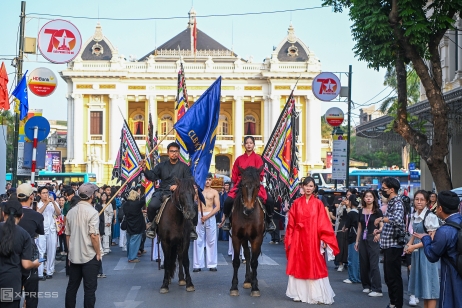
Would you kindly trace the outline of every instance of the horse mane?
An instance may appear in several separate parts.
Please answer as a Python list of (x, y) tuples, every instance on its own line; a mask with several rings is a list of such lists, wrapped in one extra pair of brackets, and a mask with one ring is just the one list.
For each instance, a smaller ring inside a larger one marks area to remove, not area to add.
[(242, 188), (246, 186), (248, 187), (252, 185), (253, 185), (258, 189), (260, 185), (260, 175), (257, 168), (251, 166), (244, 169), (241, 174), (241, 180), (239, 184), (239, 188), (241, 188), (237, 190), (237, 198), (234, 200), (239, 200), (242, 195)]
[(173, 198), (175, 201), (179, 201), (180, 194), (181, 195), (190, 193), (195, 194), (194, 186), (195, 182), (192, 178), (184, 178), (182, 179), (178, 179), (177, 182), (177, 188), (173, 193)]

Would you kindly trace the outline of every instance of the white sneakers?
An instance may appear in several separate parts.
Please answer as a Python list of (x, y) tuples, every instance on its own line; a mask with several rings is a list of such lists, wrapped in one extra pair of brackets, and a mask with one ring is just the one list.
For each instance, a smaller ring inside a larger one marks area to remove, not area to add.
[(410, 295), (409, 306), (416, 306), (419, 302), (418, 297), (417, 299), (414, 295)]
[(368, 296), (373, 297), (382, 297), (383, 295), (382, 293), (376, 292), (370, 292), (368, 295)]
[(338, 272), (342, 272), (344, 269), (343, 263), (341, 266), (340, 264), (337, 270)]
[(354, 283), (351, 281), (352, 280), (346, 279), (342, 281), (345, 283), (350, 284)]
[(365, 293), (370, 293), (370, 289), (366, 288), (365, 290), (364, 288), (362, 292)]

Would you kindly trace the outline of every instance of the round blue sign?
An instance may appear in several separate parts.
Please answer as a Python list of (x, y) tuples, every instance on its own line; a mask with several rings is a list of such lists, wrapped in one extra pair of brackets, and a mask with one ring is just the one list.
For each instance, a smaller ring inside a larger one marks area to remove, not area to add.
[(38, 141), (42, 141), (42, 140), (46, 139), (50, 131), (50, 125), (47, 119), (41, 116), (34, 116), (27, 121), (24, 128), (25, 132), (25, 135), (31, 140), (35, 139), (34, 138), (34, 128), (38, 126), (38, 133), (37, 137)]

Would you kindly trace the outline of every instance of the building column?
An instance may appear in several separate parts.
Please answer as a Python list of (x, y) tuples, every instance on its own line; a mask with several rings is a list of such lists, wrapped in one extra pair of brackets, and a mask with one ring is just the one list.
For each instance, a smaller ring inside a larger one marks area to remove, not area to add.
[[(84, 129), (73, 129), (73, 164), (84, 164), (84, 147), (83, 149), (84, 141)], [(79, 125), (76, 123), (81, 123), (84, 118), (83, 109), (83, 94), (72, 94), (74, 106), (73, 111), (73, 117), (72, 124)]]
[(121, 133), (122, 126), (124, 122), (124, 117), (126, 120), (126, 103), (125, 96), (114, 94), (109, 95), (110, 100), (109, 105), (109, 131), (108, 135), (109, 149), (109, 161), (114, 162), (117, 156), (119, 150)]
[(281, 112), (280, 108), (280, 104), (281, 96), (279, 95), (272, 95), (271, 98), (271, 114), (272, 118), (270, 132), (273, 130), (276, 125), (279, 118)]
[(74, 109), (73, 108), (73, 99), (72, 94), (68, 94), (66, 97), (68, 102), (67, 105), (67, 158), (67, 162), (71, 162), (74, 158), (74, 130), (73, 113)]
[[(456, 45), (456, 48), (458, 48), (458, 66), (456, 69), (456, 78), (462, 79), (462, 49), (457, 47)], [(459, 16), (458, 20), (455, 25), (459, 30), (457, 31), (458, 37), (458, 45), (461, 46), (462, 46), (462, 13), (459, 13), (460, 16)]]
[(306, 99), (306, 110), (305, 121), (306, 125), (305, 144), (306, 154), (305, 159), (308, 165), (311, 165), (312, 169), (316, 165), (322, 164), (321, 157), (321, 107), (319, 101), (313, 97), (307, 94)]
[(264, 142), (265, 146), (268, 143), (270, 135), (272, 131), (273, 127), (272, 128), (271, 108), (271, 98), (269, 95), (264, 97), (264, 110), (263, 115), (264, 113), (263, 119), (264, 117), (263, 137)]
[(243, 111), (244, 107), (243, 98), (242, 96), (234, 96), (234, 102), (235, 106), (234, 111), (235, 112), (234, 117), (234, 132), (235, 148), (234, 155), (235, 153), (235, 158), (239, 157), (242, 153), (243, 133), (244, 118)]
[(153, 129), (154, 130), (153, 133), (155, 135), (158, 126), (157, 125), (158, 120), (157, 105), (157, 98), (155, 94), (148, 96), (149, 104), (149, 113), (150, 113), (152, 117)]

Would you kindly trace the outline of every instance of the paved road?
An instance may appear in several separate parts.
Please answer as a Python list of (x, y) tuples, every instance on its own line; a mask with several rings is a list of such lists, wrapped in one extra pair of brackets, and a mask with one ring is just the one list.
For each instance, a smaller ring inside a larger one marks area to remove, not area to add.
[[(163, 279), (163, 271), (159, 271), (157, 262), (151, 262), (149, 254), (143, 255), (139, 264), (128, 264), (125, 253), (118, 247), (113, 247), (112, 252), (103, 258), (103, 269), (108, 278), (102, 278), (98, 280), (97, 300), (96, 307), (101, 308), (117, 307), (130, 308), (155, 307), (199, 307), (203, 308), (212, 307), (263, 307), (268, 308), (299, 307), (307, 304), (295, 303), (285, 296), (287, 277), (285, 273), (286, 259), (283, 245), (269, 245), (268, 237), (262, 247), (263, 257), (258, 269), (259, 286), (261, 293), (261, 298), (254, 298), (250, 296), (250, 291), (242, 288), (245, 268), (241, 266), (239, 275), (240, 287), (240, 297), (230, 297), (229, 292), (233, 271), (230, 257), (227, 254), (228, 242), (219, 242), (218, 248), (219, 258), (218, 272), (203, 271), (198, 273), (191, 273), (196, 292), (186, 292), (184, 287), (177, 286), (177, 278), (173, 281), (168, 294), (160, 294), (159, 290)], [(383, 284), (384, 298), (371, 298), (362, 292), (361, 284), (348, 285), (341, 282), (348, 277), (346, 272), (337, 272), (334, 268), (333, 262), (329, 262), (329, 279), (336, 295), (334, 306), (341, 307), (366, 307), (370, 308), (385, 307), (389, 303), (387, 289)], [(57, 271), (52, 279), (40, 283), (40, 291), (53, 292), (58, 292), (58, 298), (41, 299), (38, 307), (64, 307), (64, 300), (67, 281), (64, 271), (64, 262), (57, 262), (56, 267)], [(83, 291), (81, 286), (78, 294), (77, 307), (83, 307)], [(407, 286), (407, 276), (403, 267), (403, 273), (404, 285)], [(145, 249), (150, 250), (150, 242)], [(423, 307), (422, 303), (418, 306)]]

